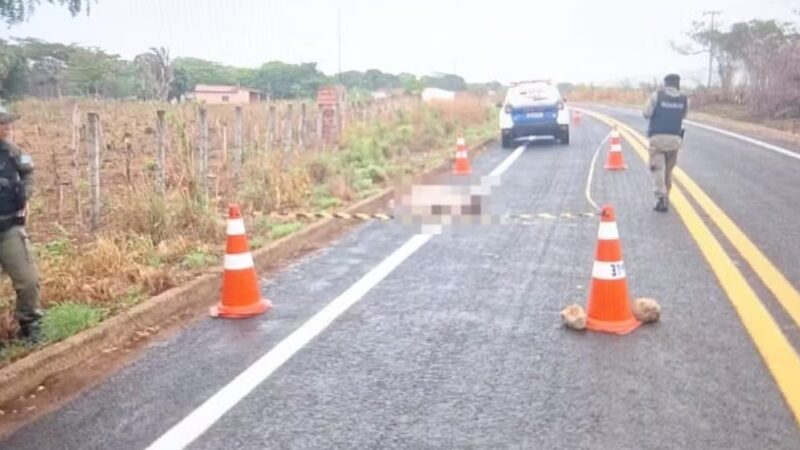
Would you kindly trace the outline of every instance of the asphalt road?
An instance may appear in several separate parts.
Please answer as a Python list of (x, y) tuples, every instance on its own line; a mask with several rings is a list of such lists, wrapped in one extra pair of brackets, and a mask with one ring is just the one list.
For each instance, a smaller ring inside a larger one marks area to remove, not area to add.
[[(569, 331), (560, 326), (559, 309), (571, 302), (584, 303), (593, 264), (597, 219), (541, 219), (502, 225), (454, 227), (430, 238), (354, 304), (191, 442), (191, 449), (332, 448), (503, 448), (636, 449), (653, 448), (800, 449), (798, 423), (705, 259), (678, 215), (653, 213), (648, 170), (625, 143), (623, 148), (629, 170), (607, 173), (599, 162), (592, 191), (595, 201), (616, 207), (631, 294), (658, 298), (665, 310), (661, 322), (623, 337)], [(103, 383), (0, 443), (1, 449), (142, 449), (150, 445), (410, 239), (418, 231), (396, 223), (369, 223), (358, 228), (322, 251), (309, 255), (262, 284), (276, 308), (264, 316), (246, 321), (202, 320), (169, 340), (154, 343), (145, 354)], [(680, 163), (775, 263), (795, 286), (800, 285), (799, 211), (798, 162), (712, 132), (691, 129)], [(494, 213), (586, 212), (584, 189), (593, 153), (609, 127), (586, 117), (567, 147), (546, 142), (530, 145), (508, 169), (491, 197)], [(797, 348), (798, 327), (782, 313), (763, 286), (754, 286)], [(477, 173), (486, 175), (512, 153), (495, 147), (472, 163)], [(603, 111), (639, 128), (644, 122), (626, 111)]]

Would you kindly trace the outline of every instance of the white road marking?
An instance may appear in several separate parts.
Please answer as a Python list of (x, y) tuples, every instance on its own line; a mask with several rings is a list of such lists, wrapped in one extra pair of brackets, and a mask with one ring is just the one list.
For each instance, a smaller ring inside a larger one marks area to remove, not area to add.
[[(216, 393), (147, 447), (147, 450), (176, 450), (186, 448), (211, 427), (223, 416), (314, 338), (327, 328), (331, 323), (364, 297), (368, 292), (432, 238), (433, 234), (416, 234), (344, 292), (326, 306)], [(524, 144), (510, 155), (492, 172), (491, 176), (498, 177), (509, 168), (525, 149)]]
[(286, 362), (291, 357), (329, 326), (333, 321), (364, 297), (367, 293), (416, 251), (431, 239), (432, 235), (424, 234), (416, 234), (404, 244), (344, 292), (229, 383), (148, 447), (148, 450), (172, 450), (185, 448), (207, 430), (227, 412)]
[(488, 175), (492, 178), (500, 177), (521, 155), (524, 151), (527, 146), (523, 144), (515, 149), (515, 151), (510, 155), (498, 166)]
[(686, 123), (693, 126), (722, 134), (748, 143), (753, 144), (772, 151), (795, 159), (800, 160), (800, 153), (794, 152), (790, 150), (743, 135), (715, 127), (700, 123), (688, 120), (685, 120)]
[(599, 210), (598, 205), (594, 201), (591, 195), (591, 190), (596, 162), (602, 148), (608, 140), (611, 135), (611, 132), (609, 132), (600, 143), (597, 148), (594, 155), (592, 160), (590, 169), (587, 180), (585, 191), (585, 195), (586, 199), (595, 210)]

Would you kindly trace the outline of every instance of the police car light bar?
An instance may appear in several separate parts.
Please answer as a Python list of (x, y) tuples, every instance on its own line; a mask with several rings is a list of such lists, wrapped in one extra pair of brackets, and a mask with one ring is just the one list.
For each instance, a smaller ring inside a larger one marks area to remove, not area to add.
[(514, 81), (509, 84), (513, 87), (523, 84), (527, 84), (542, 83), (551, 84), (551, 80), (549, 79), (534, 79), (536, 80), (515, 81)]

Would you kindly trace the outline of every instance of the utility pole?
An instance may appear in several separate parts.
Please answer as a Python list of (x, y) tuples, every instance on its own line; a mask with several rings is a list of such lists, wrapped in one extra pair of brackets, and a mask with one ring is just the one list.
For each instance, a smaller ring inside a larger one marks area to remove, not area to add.
[(338, 79), (340, 85), (342, 82), (342, 76), (341, 53), (341, 11), (340, 8), (337, 12), (337, 48), (338, 70)]
[(707, 86), (710, 90), (712, 82), (713, 64), (714, 48), (712, 39), (712, 35), (715, 30), (715, 19), (717, 15), (721, 14), (721, 11), (704, 11), (702, 16), (706, 16), (710, 15), (711, 17), (709, 29), (709, 58), (708, 77), (708, 81)]

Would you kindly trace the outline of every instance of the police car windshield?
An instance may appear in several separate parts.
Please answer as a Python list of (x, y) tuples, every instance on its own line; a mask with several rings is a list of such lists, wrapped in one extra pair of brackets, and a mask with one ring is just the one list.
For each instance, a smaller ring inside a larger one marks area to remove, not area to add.
[(520, 87), (509, 91), (509, 99), (513, 101), (523, 101), (525, 102), (547, 100), (556, 97), (556, 91), (550, 86), (542, 84), (540, 85), (533, 85)]

